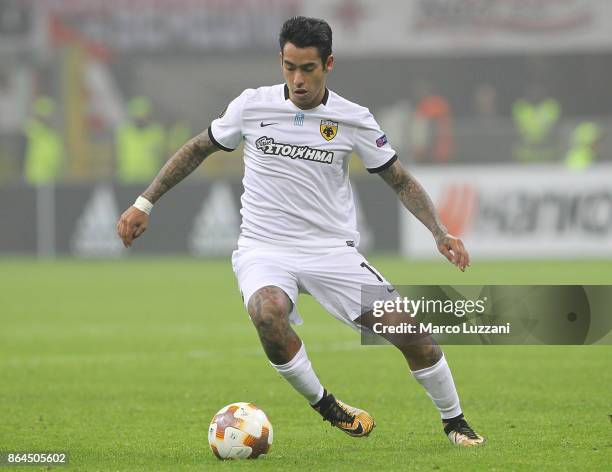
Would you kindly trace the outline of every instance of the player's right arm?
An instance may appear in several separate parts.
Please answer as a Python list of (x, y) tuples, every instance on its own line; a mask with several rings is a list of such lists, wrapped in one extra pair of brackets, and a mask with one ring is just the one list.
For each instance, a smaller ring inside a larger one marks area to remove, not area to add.
[[(208, 156), (217, 151), (219, 147), (212, 142), (207, 129), (187, 142), (167, 161), (153, 181), (141, 196), (153, 204), (163, 195), (195, 170)], [(148, 226), (149, 216), (150, 215), (131, 205), (121, 216), (117, 224), (117, 233), (125, 247), (130, 247), (133, 241), (145, 232)]]

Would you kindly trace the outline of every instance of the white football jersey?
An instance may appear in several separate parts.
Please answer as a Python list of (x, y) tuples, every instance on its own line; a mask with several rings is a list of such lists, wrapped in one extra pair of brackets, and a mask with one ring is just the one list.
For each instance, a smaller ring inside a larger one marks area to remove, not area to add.
[(313, 109), (303, 110), (292, 103), (286, 86), (282, 84), (257, 89), (248, 89), (230, 103), (224, 112), (212, 122), (208, 130), (211, 140), (220, 148), (227, 151), (235, 150), (244, 139), (244, 192), (241, 198), (242, 225), (239, 245), (271, 244), (276, 245), (314, 247), (335, 247), (341, 245), (359, 245), (359, 236), (356, 225), (356, 211), (348, 173), (349, 158), (354, 150), (371, 173), (378, 172), (390, 166), (398, 157), (368, 109), (351, 102), (327, 89), (322, 103)]

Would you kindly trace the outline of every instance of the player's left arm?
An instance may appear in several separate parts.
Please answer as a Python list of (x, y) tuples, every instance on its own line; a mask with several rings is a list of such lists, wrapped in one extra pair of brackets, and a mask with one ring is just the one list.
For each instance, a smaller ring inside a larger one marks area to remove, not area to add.
[(461, 239), (449, 234), (446, 228), (440, 221), (433, 202), (423, 187), (408, 171), (404, 169), (400, 161), (396, 160), (391, 166), (379, 172), (384, 181), (395, 191), (403, 205), (420, 221), (429, 229), (434, 237), (439, 251), (452, 263), (463, 271), (469, 266), (469, 255)]

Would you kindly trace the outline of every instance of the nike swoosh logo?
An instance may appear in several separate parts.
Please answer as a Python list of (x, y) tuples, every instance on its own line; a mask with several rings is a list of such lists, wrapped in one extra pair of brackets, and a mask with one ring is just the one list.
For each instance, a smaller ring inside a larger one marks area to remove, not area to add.
[(362, 435), (363, 433), (363, 427), (361, 423), (359, 423), (357, 428), (351, 431), (351, 434), (358, 436)]
[(387, 287), (386, 289), (388, 293), (392, 293), (396, 290), (395, 289), (394, 287), (389, 288)]
[(266, 127), (272, 125), (279, 124), (277, 123), (272, 122), (270, 123), (264, 123), (263, 121), (261, 122), (260, 123), (260, 127)]

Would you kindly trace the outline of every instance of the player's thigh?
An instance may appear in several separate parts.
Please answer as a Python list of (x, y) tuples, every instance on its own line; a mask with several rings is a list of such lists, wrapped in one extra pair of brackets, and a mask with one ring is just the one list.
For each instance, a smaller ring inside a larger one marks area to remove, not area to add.
[(386, 300), (394, 298), (397, 294), (392, 286), (380, 272), (373, 266), (353, 247), (342, 248), (308, 259), (308, 263), (302, 269), (300, 273), (300, 282), (317, 301), (328, 311), (337, 318), (353, 326), (356, 319), (364, 313), (370, 311), (375, 300)]
[[(298, 294), (297, 278), (294, 271), (294, 262), (287, 257), (270, 250), (253, 248), (245, 249), (240, 248), (232, 253), (232, 265), (243, 300), (244, 305), (248, 313), (255, 303), (262, 304), (263, 308), (267, 307), (275, 310), (284, 304), (290, 319), (294, 322), (300, 322), (299, 317), (295, 308)], [(283, 300), (283, 294), (289, 299)], [(259, 300), (253, 300), (256, 295)], [(277, 292), (282, 290), (282, 294)]]

